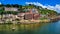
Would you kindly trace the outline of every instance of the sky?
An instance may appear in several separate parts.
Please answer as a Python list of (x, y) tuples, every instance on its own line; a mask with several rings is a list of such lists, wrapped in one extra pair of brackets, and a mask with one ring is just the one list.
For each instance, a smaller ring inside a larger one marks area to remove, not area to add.
[(57, 11), (59, 14), (60, 12), (60, 0), (0, 0), (0, 4), (17, 4), (22, 5), (29, 4), (33, 4), (39, 6), (43, 6), (41, 7), (46, 8)]

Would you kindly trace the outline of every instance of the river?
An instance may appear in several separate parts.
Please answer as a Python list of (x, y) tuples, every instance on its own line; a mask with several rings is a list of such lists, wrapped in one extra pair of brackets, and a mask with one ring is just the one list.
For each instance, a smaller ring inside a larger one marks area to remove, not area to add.
[[(56, 21), (58, 22), (47, 23), (37, 24), (20, 24), (16, 25), (18, 24), (15, 25), (11, 24), (7, 25), (9, 24), (0, 25), (0, 34), (60, 34), (60, 21)], [(15, 28), (15, 30), (11, 29), (14, 28)]]

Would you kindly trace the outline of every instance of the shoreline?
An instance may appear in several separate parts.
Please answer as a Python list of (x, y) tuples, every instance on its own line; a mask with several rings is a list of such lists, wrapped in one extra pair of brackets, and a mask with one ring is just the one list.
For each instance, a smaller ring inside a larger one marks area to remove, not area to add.
[[(57, 21), (46, 20), (39, 20), (39, 22), (31, 22), (33, 21), (29, 22), (25, 22), (15, 23), (0, 23), (1, 24), (38, 24), (44, 23), (48, 23), (52, 22), (50, 23), (55, 22)], [(58, 21), (60, 20), (56, 20)], [(35, 21), (36, 21), (36, 20), (35, 19)]]
[(60, 20), (60, 16), (58, 17), (57, 15), (57, 17), (49, 19), (37, 20), (20, 20), (19, 23), (15, 22), (17, 21), (10, 23), (0, 23), (0, 24), (33, 24), (40, 23), (38, 24), (42, 23), (46, 23), (55, 22)]

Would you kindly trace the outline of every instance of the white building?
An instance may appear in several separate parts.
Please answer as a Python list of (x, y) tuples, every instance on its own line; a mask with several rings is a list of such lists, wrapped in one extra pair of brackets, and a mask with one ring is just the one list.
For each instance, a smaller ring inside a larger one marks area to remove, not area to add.
[(18, 11), (18, 8), (10, 7), (5, 7), (5, 9), (4, 7), (5, 11)]

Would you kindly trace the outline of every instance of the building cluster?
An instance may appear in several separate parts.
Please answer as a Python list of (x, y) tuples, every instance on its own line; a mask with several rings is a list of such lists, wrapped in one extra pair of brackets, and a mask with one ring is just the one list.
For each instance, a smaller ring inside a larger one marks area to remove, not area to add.
[[(7, 21), (14, 21), (18, 22), (15, 20), (33, 20), (31, 19), (36, 20), (38, 20), (40, 17), (40, 15), (37, 9), (35, 8), (31, 8), (33, 9), (24, 9), (25, 12), (21, 12), (16, 15), (10, 14), (6, 14), (0, 15), (0, 21), (2, 22), (6, 22), (7, 24)], [(4, 10), (5, 11), (18, 11), (18, 8), (11, 7), (13, 8), (9, 7), (5, 7)]]
[[(25, 20), (33, 19), (37, 19), (35, 20), (39, 19), (40, 15), (41, 14), (39, 14), (37, 9), (33, 8), (34, 9), (24, 9), (25, 12), (22, 12), (17, 15), (19, 17), (22, 19), (27, 19)], [(9, 8), (5, 7), (5, 11), (18, 11), (18, 8)]]

